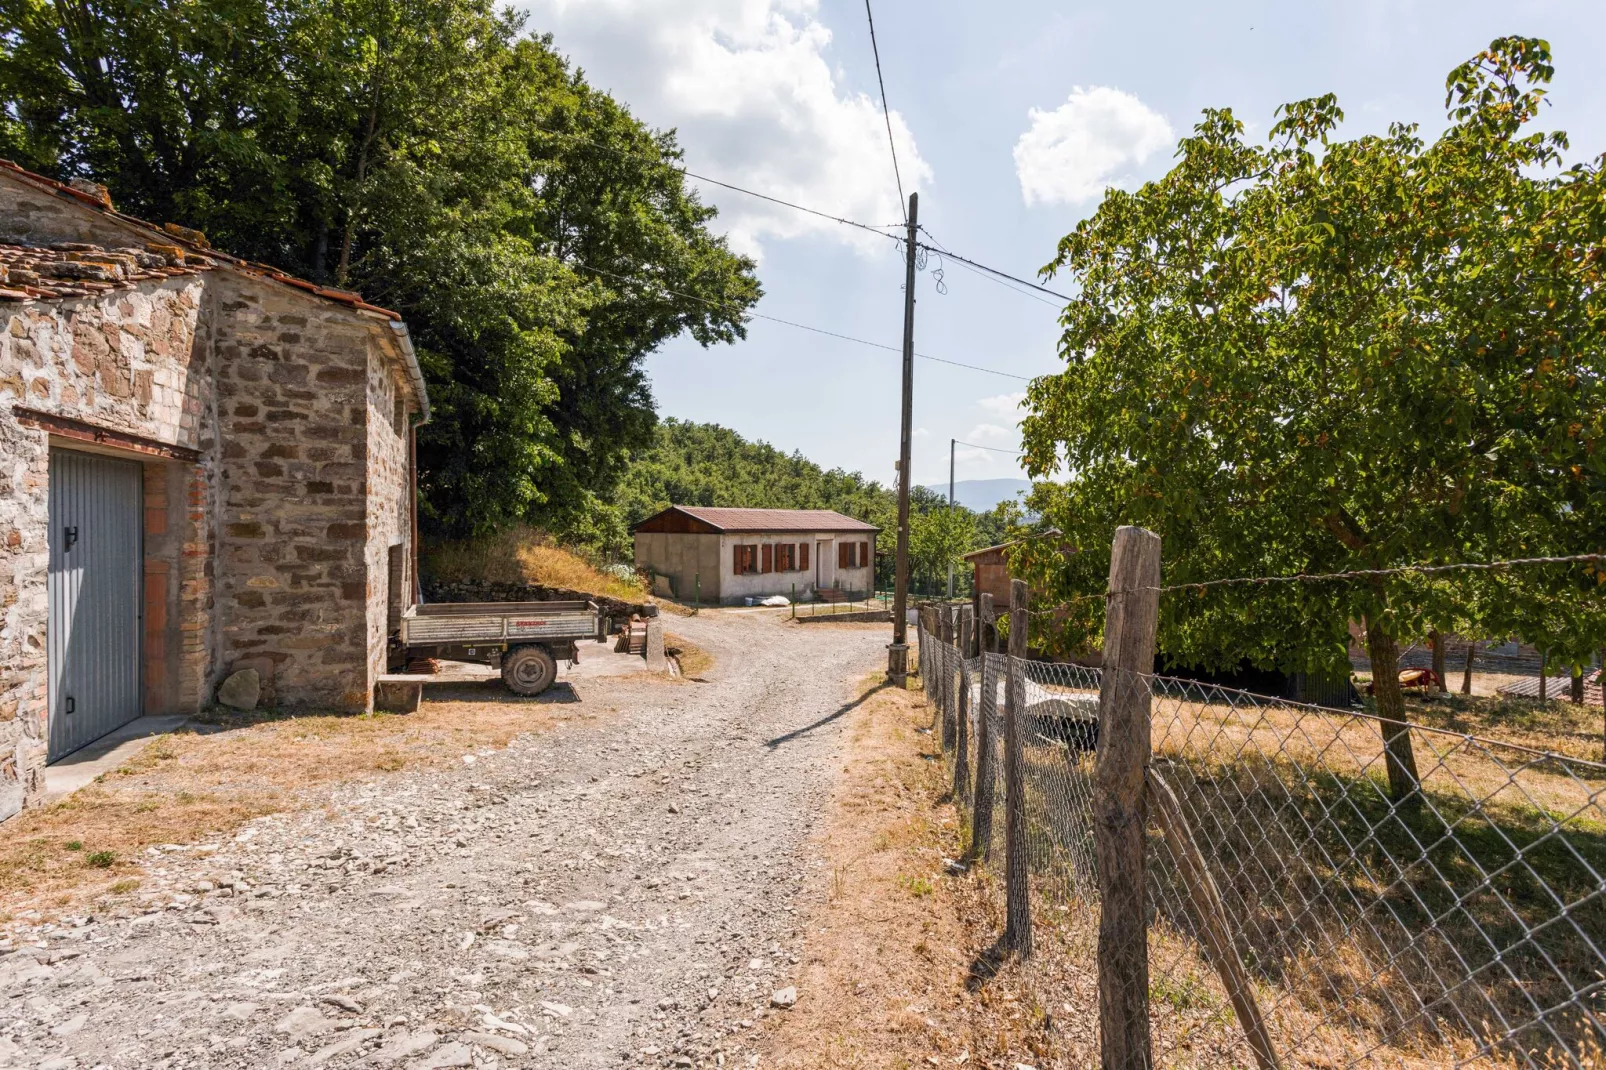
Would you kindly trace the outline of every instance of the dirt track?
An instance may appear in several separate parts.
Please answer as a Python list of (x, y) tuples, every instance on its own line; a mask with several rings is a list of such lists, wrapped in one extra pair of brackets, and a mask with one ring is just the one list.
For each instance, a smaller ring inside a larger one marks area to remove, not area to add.
[(32, 934), (36, 945), (0, 958), (0, 1066), (109, 1067), (417, 1066), (746, 1066), (775, 991), (792, 984), (800, 938), (794, 900), (803, 875), (805, 839), (827, 797), (841, 741), (842, 714), (863, 677), (882, 665), (886, 626), (790, 625), (761, 614), (706, 614), (671, 625), (717, 658), (706, 683), (628, 678), (593, 680), (542, 697), (571, 715), (553, 732), (519, 738), (506, 750), (469, 755), (452, 772), (397, 776), (344, 789), (329, 809), (265, 817), (210, 851), (172, 851), (150, 861), (148, 884), (185, 889), (130, 914)]

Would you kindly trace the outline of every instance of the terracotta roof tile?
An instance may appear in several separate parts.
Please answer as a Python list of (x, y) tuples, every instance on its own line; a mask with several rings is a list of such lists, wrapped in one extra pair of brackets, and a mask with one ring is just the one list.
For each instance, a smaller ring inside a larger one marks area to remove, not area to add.
[(208, 257), (175, 256), (166, 250), (172, 247), (132, 246), (110, 249), (87, 243), (59, 243), (48, 246), (0, 243), (0, 300), (10, 301), (77, 297), (131, 287), (139, 282), (195, 273), (214, 266)]
[(174, 223), (156, 224), (116, 211), (103, 187), (97, 187), (101, 195), (85, 191), (30, 171), (11, 161), (0, 159), (0, 170), (11, 172), (52, 190), (59, 195), (72, 198), (106, 215), (162, 236), (170, 245), (147, 244), (146, 249), (184, 249), (183, 261), (195, 267), (197, 256), (207, 267), (217, 260), (243, 272), (271, 279), (333, 301), (382, 315), (395, 322), (403, 321), (399, 313), (363, 302), (359, 294), (327, 288), (286, 274), (268, 265), (252, 263), (211, 249), (203, 233)]
[(672, 508), (727, 532), (810, 531), (880, 531), (875, 526), (831, 510), (819, 509), (774, 509), (672, 506)]

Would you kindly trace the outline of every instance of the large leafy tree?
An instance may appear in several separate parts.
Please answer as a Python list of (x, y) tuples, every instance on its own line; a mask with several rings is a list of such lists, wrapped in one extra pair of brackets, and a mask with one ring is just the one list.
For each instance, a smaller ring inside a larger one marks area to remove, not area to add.
[(441, 532), (463, 535), (522, 518), (600, 540), (617, 524), (606, 510), (629, 450), (650, 443), (654, 416), (641, 361), (664, 340), (686, 331), (707, 345), (740, 337), (743, 311), (760, 296), (750, 263), (707, 229), (714, 213), (685, 185), (673, 136), (650, 131), (560, 60), (549, 39), (524, 36), (520, 18), (474, 0), (0, 0), (0, 154), (59, 177), (86, 176), (106, 183), (125, 211), (202, 228), (219, 248), (333, 285), (352, 287), (404, 313), (413, 330), (436, 404), (437, 420), (420, 435), (425, 519)]
[[(1164, 535), (1167, 583), (1294, 573), (1325, 573), (1594, 550), (1606, 543), (1606, 352), (1602, 343), (1601, 265), (1606, 252), (1606, 201), (1599, 162), (1562, 168), (1563, 134), (1530, 132), (1552, 72), (1543, 41), (1505, 37), (1448, 76), (1449, 128), (1429, 143), (1409, 124), (1349, 141), (1333, 137), (1342, 114), (1331, 95), (1286, 105), (1266, 147), (1250, 145), (1230, 111), (1210, 111), (1179, 147), (1175, 169), (1135, 193), (1111, 191), (1094, 215), (1063, 240), (1052, 268), (1070, 272), (1080, 289), (1063, 314), (1065, 372), (1034, 383), (1024, 428), (1028, 467), (1036, 476), (1069, 470), (1070, 480), (1040, 487), (1032, 503), (1089, 555), (1104, 555), (1116, 523), (1143, 523)], [(1411, 793), (1417, 777), (1396, 676), (1399, 641), (1474, 612), (1510, 628), (1542, 623), (1536, 609), (1562, 598), (1589, 607), (1578, 568), (1525, 570), (1520, 598), (1497, 599), (1445, 577), (1379, 577), (1318, 584), (1215, 587), (1163, 599), (1162, 642), (1172, 657), (1228, 665), (1245, 658), (1291, 668), (1340, 664), (1349, 620), (1364, 622), (1395, 797)], [(1598, 627), (1598, 605), (1573, 615), (1577, 627)], [(1090, 558), (1070, 578), (1103, 575)]]

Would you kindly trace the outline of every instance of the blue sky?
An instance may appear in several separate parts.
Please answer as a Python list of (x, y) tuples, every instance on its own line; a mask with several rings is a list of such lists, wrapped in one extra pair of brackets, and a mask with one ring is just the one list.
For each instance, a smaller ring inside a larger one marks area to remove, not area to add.
[[(1558, 70), (1544, 124), (1571, 134), (1573, 159), (1594, 158), (1606, 142), (1606, 4), (1600, 0), (1264, 2), (978, 3), (945, 0), (875, 0), (876, 30), (906, 190), (920, 191), (920, 222), (948, 249), (1029, 278), (1052, 257), (1058, 239), (1094, 209), (1105, 186), (1134, 184), (1165, 172), (1176, 141), (1208, 106), (1229, 107), (1261, 138), (1283, 102), (1334, 91), (1347, 114), (1346, 135), (1380, 131), (1394, 120), (1419, 122), (1430, 135), (1443, 126), (1444, 75), (1498, 35), (1514, 33), (1548, 38)], [(679, 129), (690, 169), (872, 224), (894, 223), (900, 216), (862, 0), (524, 0), (533, 32), (553, 32), (556, 46), (651, 125)], [(898, 355), (756, 319), (745, 342), (705, 350), (685, 338), (667, 345), (648, 365), (661, 415), (721, 423), (756, 439), (889, 482), (897, 453)], [(766, 296), (756, 311), (895, 346), (901, 339), (902, 266), (891, 242), (711, 187), (704, 192), (736, 246), (757, 256)], [(917, 283), (916, 351), (1030, 377), (1056, 371), (1056, 309), (950, 264), (929, 263)], [(947, 480), (949, 437), (1014, 449), (1020, 380), (916, 361), (914, 475), (923, 484)], [(962, 451), (959, 479), (1019, 475), (1007, 454)], [(946, 294), (935, 292), (939, 265)]]

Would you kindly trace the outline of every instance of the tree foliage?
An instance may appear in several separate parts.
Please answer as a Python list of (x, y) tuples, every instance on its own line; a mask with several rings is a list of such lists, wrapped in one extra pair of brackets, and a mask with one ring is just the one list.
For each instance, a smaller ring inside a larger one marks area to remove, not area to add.
[[(1023, 434), (1033, 475), (1070, 471), (1072, 478), (1037, 490), (1032, 503), (1090, 556), (1066, 578), (1101, 584), (1113, 527), (1136, 522), (1163, 534), (1167, 583), (1584, 552), (1606, 545), (1606, 353), (1602, 344), (1601, 268), (1606, 252), (1606, 207), (1600, 162), (1562, 167), (1563, 134), (1530, 132), (1552, 73), (1544, 41), (1504, 37), (1448, 76), (1449, 128), (1430, 143), (1412, 125), (1396, 124), (1384, 135), (1337, 140), (1341, 111), (1331, 95), (1285, 105), (1267, 146), (1250, 145), (1230, 111), (1212, 109), (1180, 144), (1172, 172), (1134, 193), (1110, 191), (1096, 213), (1063, 240), (1051, 269), (1070, 271), (1080, 289), (1063, 314), (1065, 371), (1032, 384)], [(1349, 620), (1366, 623), (1383, 714), (1398, 713), (1392, 670), (1395, 641), (1468, 617), (1521, 632), (1558, 613), (1581, 650), (1600, 643), (1602, 616), (1593, 576), (1576, 567), (1527, 570), (1518, 577), (1442, 582), (1410, 577), (1316, 584), (1223, 587), (1163, 598), (1161, 644), (1175, 659), (1321, 669), (1342, 663)], [(1096, 613), (1070, 623), (1096, 627)]]
[(707, 227), (714, 214), (670, 165), (680, 158), (673, 134), (652, 132), (565, 64), (548, 39), (525, 36), (520, 17), (495, 11), (492, 0), (0, 0), (0, 154), (62, 179), (82, 175), (106, 183), (124, 211), (201, 228), (219, 248), (331, 285), (353, 287), (407, 317), (429, 381), (437, 418), (420, 433), (425, 523), (443, 534), (483, 532), (518, 518), (594, 536), (601, 502), (611, 499), (629, 451), (649, 444), (655, 419), (641, 361), (663, 341), (687, 331), (705, 345), (742, 337), (742, 311), (760, 296), (751, 261), (735, 255)]

